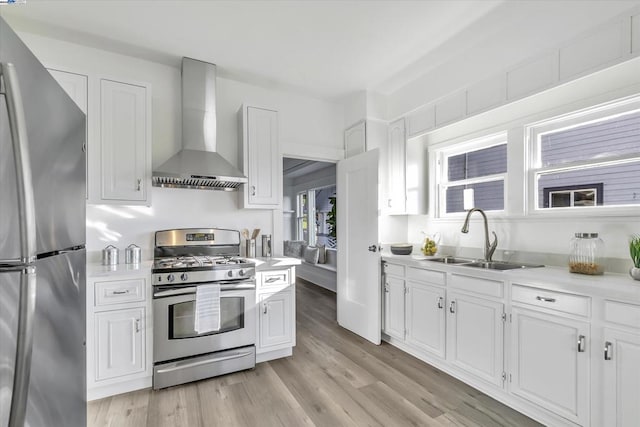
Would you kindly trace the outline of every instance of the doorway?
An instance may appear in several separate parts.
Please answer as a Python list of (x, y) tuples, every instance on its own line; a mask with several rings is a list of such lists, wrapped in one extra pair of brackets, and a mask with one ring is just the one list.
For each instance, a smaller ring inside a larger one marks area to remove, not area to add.
[(283, 163), (283, 252), (285, 256), (299, 257), (303, 262), (296, 270), (297, 276), (311, 283), (336, 292), (337, 245), (336, 224), (337, 213), (336, 188), (336, 164), (330, 162), (284, 157)]

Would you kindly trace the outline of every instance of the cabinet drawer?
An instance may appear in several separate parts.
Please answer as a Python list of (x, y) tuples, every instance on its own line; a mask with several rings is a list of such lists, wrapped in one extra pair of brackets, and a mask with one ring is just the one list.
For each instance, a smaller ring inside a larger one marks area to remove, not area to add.
[(504, 294), (504, 282), (468, 276), (453, 274), (451, 278), (451, 286), (460, 289), (470, 292), (489, 296), (497, 298), (502, 298)]
[(275, 287), (283, 286), (287, 286), (291, 284), (290, 279), (290, 269), (280, 270), (266, 271), (261, 273), (260, 276), (259, 287), (263, 289), (267, 289)]
[(512, 298), (513, 302), (537, 306), (556, 311), (584, 317), (590, 317), (590, 298), (588, 297), (529, 287), (518, 285), (513, 285), (512, 290)]
[(386, 274), (403, 277), (405, 276), (405, 266), (403, 265), (393, 264), (389, 263), (385, 263), (384, 266), (384, 273)]
[(428, 270), (419, 268), (409, 267), (407, 274), (407, 278), (410, 279), (422, 282), (426, 282), (430, 283), (445, 286), (445, 273), (443, 272)]
[(636, 328), (640, 328), (640, 306), (621, 302), (607, 300), (605, 303), (605, 311), (604, 315), (605, 321), (618, 324)]
[(111, 281), (99, 282), (95, 282), (95, 306), (102, 306), (132, 302), (144, 301), (145, 297), (144, 293), (145, 283), (145, 279), (142, 278), (138, 279)]

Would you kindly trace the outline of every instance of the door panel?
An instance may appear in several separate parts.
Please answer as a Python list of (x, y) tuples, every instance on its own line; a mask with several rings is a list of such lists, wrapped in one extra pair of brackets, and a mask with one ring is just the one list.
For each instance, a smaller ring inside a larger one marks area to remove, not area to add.
[(248, 179), (249, 203), (254, 204), (278, 205), (278, 185), (274, 179), (275, 173), (278, 169), (277, 161), (278, 157), (277, 149), (278, 127), (278, 113), (274, 111), (251, 107), (247, 107), (248, 119), (248, 156), (249, 164)]
[(412, 345), (420, 348), (441, 357), (445, 357), (445, 293), (444, 289), (419, 283), (409, 281), (407, 285), (408, 289), (407, 306), (407, 342)]
[(638, 401), (640, 394), (640, 373), (637, 369), (640, 365), (640, 335), (626, 333), (611, 329), (605, 329), (605, 342), (611, 344), (611, 352), (608, 360), (604, 360), (604, 401), (605, 407), (604, 420), (611, 425), (617, 427), (635, 427), (640, 419), (640, 405)]
[(387, 335), (403, 340), (405, 337), (405, 281), (399, 278), (385, 275), (385, 317), (384, 330)]
[(144, 329), (142, 323), (145, 319), (144, 308), (134, 308), (136, 309), (101, 312), (96, 314), (96, 347), (97, 362), (96, 381), (122, 376), (144, 371)]
[(292, 295), (290, 291), (269, 294), (265, 294), (260, 296), (260, 341), (260, 350), (272, 350), (274, 346), (291, 346), (292, 340), (292, 328), (293, 324), (292, 315), (293, 310), (292, 305)]
[(338, 243), (337, 284), (337, 320), (340, 325), (376, 344), (380, 344), (381, 336), (381, 288), (379, 284), (380, 276), (380, 257), (377, 251), (378, 237), (378, 150), (375, 149), (339, 162), (337, 168), (337, 206), (338, 216), (337, 221)]

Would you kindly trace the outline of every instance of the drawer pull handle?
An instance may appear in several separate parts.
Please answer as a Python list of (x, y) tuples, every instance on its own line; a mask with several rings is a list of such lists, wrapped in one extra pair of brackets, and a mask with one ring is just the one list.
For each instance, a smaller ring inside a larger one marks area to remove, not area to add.
[(585, 352), (586, 344), (586, 339), (584, 335), (580, 335), (578, 338), (577, 344), (578, 346), (578, 352), (583, 353), (581, 352)]
[(552, 303), (556, 302), (556, 299), (554, 298), (545, 297), (541, 296), (537, 296), (536, 299), (536, 300), (546, 302)]
[(604, 353), (604, 360), (609, 361), (607, 360), (612, 360), (613, 354), (613, 347), (611, 342), (605, 342)]
[(267, 303), (264, 303), (263, 306), (263, 314), (265, 314), (266, 315), (268, 311), (268, 307)]
[(265, 280), (265, 283), (272, 283), (276, 282), (280, 280), (285, 281), (285, 276), (279, 276), (277, 277), (271, 277)]
[(439, 309), (443, 309), (444, 305), (443, 307), (443, 297), (439, 297), (438, 300), (437, 306)]
[(138, 333), (140, 332), (140, 325), (141, 327), (140, 322), (141, 322), (140, 319), (135, 319), (135, 332)]
[(112, 291), (112, 294), (117, 295), (122, 295), (127, 294), (131, 291), (127, 290), (116, 290)]
[(455, 301), (451, 301), (449, 309), (450, 313), (455, 314), (456, 310), (455, 312), (455, 303), (456, 305)]

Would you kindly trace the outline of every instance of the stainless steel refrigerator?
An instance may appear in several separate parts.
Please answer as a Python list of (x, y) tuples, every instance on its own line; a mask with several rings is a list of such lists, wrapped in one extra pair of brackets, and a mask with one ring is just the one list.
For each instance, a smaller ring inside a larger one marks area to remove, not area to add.
[(78, 427), (86, 425), (85, 312), (85, 116), (5, 22), (0, 18), (0, 162), (0, 426), (51, 426)]

